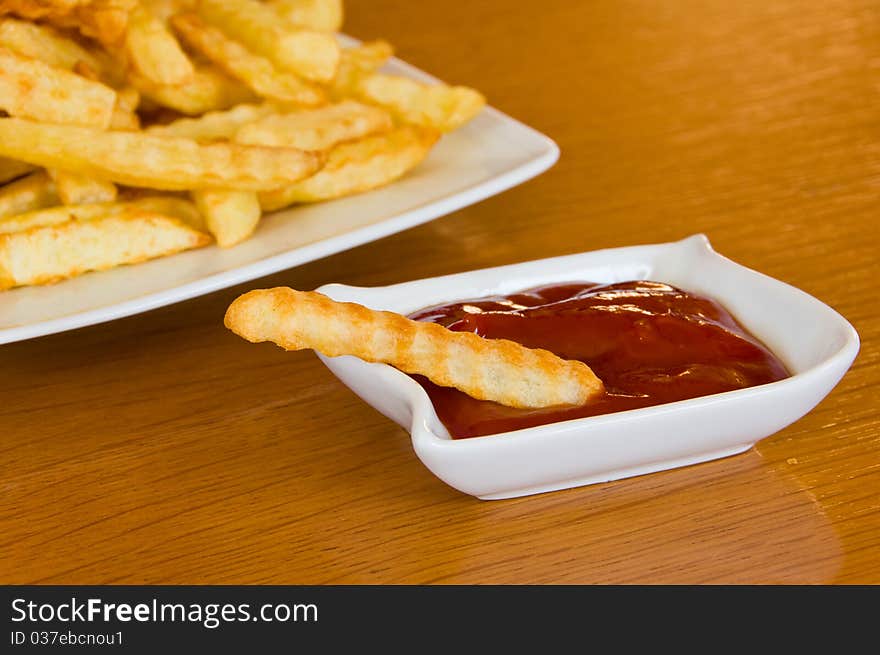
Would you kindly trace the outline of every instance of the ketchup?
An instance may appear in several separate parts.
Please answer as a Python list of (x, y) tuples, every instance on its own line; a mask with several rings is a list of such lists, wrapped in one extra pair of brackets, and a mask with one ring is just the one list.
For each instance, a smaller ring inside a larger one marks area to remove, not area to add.
[(783, 364), (759, 341), (746, 331), (718, 302), (651, 280), (608, 284), (583, 282), (540, 287), (505, 296), (496, 296), (427, 308), (412, 314), (410, 318), (442, 324), (452, 330), (474, 332), (486, 338), (505, 338), (533, 348), (544, 348), (564, 358), (580, 360), (589, 365), (605, 385), (605, 394), (583, 406), (532, 410), (511, 408), (489, 401), (479, 401), (456, 389), (437, 386), (422, 376), (412, 376), (425, 388), (440, 418), (453, 438), (466, 438), (504, 432), (548, 423), (646, 407), (769, 383), (790, 376)]

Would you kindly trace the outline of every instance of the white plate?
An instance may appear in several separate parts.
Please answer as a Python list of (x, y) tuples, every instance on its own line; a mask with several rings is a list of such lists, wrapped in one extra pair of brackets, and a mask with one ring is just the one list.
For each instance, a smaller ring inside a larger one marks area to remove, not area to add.
[[(333, 254), (426, 222), (499, 193), (545, 171), (559, 158), (558, 146), (548, 138), (489, 106), (463, 128), (444, 136), (424, 162), (409, 175), (387, 187), (353, 197), (279, 212), (265, 216), (253, 238), (227, 251), (213, 246), (140, 264), (85, 275), (50, 286), (26, 287), (0, 292), (0, 344), (76, 328), (139, 313), (247, 281)], [(436, 79), (396, 59), (389, 62), (385, 70), (430, 82)]]
[(513, 292), (541, 285), (575, 281), (615, 282), (639, 279), (660, 281), (719, 300), (753, 334), (761, 340), (784, 362), (793, 376), (775, 383), (647, 408), (561, 422), (488, 436), (453, 441), (439, 419), (425, 390), (410, 377), (388, 365), (367, 363), (353, 357), (321, 358), (334, 374), (368, 403), (409, 431), (416, 454), (435, 475), (456, 489), (488, 500), (521, 496), (638, 475), (737, 454), (802, 417), (830, 392), (853, 362), (859, 347), (858, 334), (842, 316), (820, 301), (795, 288), (737, 264), (713, 251), (706, 237), (698, 235), (679, 242), (604, 250), (375, 288), (327, 285), (318, 290), (335, 299), (357, 302), (373, 308), (408, 313), (424, 307), (459, 300)]

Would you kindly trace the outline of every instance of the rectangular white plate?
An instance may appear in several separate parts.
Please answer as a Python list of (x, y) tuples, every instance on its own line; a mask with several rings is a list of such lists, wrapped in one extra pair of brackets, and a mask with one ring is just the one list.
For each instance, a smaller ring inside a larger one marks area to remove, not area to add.
[[(18, 288), (0, 293), (0, 344), (8, 343), (72, 329), (135, 314), (218, 290), (333, 254), (421, 224), (501, 192), (540, 174), (554, 164), (560, 153), (554, 141), (489, 106), (467, 125), (441, 139), (426, 160), (416, 170), (388, 187), (344, 199), (286, 210), (265, 216), (253, 238), (227, 251), (212, 246), (140, 264), (88, 274), (50, 286)], [(429, 82), (438, 80), (395, 58), (384, 70)]]

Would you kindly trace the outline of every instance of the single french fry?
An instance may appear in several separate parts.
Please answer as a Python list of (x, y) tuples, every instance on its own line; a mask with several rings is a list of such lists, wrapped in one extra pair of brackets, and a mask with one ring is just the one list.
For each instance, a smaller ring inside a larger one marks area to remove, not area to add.
[(144, 96), (158, 105), (179, 111), (184, 114), (194, 116), (208, 112), (226, 109), (238, 104), (254, 102), (258, 100), (254, 93), (246, 86), (213, 67), (196, 65), (193, 78), (184, 85), (167, 85), (157, 84), (139, 75), (133, 73), (128, 77), (131, 84)]
[(140, 0), (141, 4), (145, 6), (154, 16), (163, 21), (167, 22), (173, 15), (192, 10), (195, 6), (198, 0)]
[(130, 200), (127, 204), (146, 211), (176, 218), (192, 228), (204, 233), (208, 232), (204, 218), (191, 200), (177, 196), (169, 195), (150, 195)]
[(133, 108), (129, 108), (123, 103), (117, 101), (110, 122), (109, 129), (123, 131), (135, 131), (139, 130), (141, 125), (139, 117)]
[(38, 227), (19, 232), (0, 234), (0, 289), (24, 285), (48, 284), (90, 271), (96, 271), (164, 256), (210, 243), (210, 237), (193, 229), (177, 219), (137, 209), (130, 209), (123, 212), (112, 213), (83, 221), (72, 219), (58, 225)]
[(293, 24), (304, 28), (326, 32), (338, 32), (342, 27), (344, 16), (343, 0), (269, 0), (268, 4), (281, 16)]
[(269, 103), (262, 104), (241, 104), (227, 110), (206, 113), (198, 117), (192, 118), (182, 118), (163, 125), (157, 125), (151, 126), (145, 130), (148, 134), (160, 136), (184, 137), (203, 142), (208, 142), (218, 140), (231, 140), (243, 126), (279, 111), (278, 107)]
[(33, 171), (37, 167), (26, 162), (8, 158), (0, 157), (0, 185), (21, 177)]
[(191, 48), (205, 57), (229, 75), (239, 80), (260, 96), (269, 100), (289, 104), (312, 106), (326, 102), (326, 95), (320, 87), (306, 82), (291, 73), (277, 70), (270, 60), (252, 53), (239, 43), (228, 37), (220, 30), (205, 23), (197, 14), (179, 14), (171, 19), (171, 23), (184, 42)]
[(324, 167), (313, 175), (288, 186), (259, 193), (260, 206), (266, 211), (273, 211), (295, 203), (317, 202), (364, 192), (390, 183), (415, 167), (424, 159), (439, 136), (436, 131), (410, 126), (403, 126), (388, 133), (369, 137), (357, 141), (341, 143), (330, 150)]
[(88, 49), (68, 36), (48, 25), (25, 21), (10, 17), (0, 18), (0, 45), (9, 49), (24, 57), (39, 60), (51, 66), (72, 70), (79, 64), (84, 64), (94, 71), (98, 80), (119, 84), (125, 77), (121, 66), (112, 61), (104, 52), (94, 49)]
[(140, 93), (133, 87), (127, 86), (117, 90), (117, 105), (126, 110), (134, 112), (138, 108), (140, 101)]
[(305, 150), (326, 150), (341, 142), (359, 139), (372, 134), (391, 131), (393, 124), (390, 114), (381, 108), (352, 101), (344, 101), (340, 103), (310, 110), (271, 114), (242, 126), (235, 136), (235, 141), (239, 143), (280, 147), (293, 147)]
[(128, 208), (128, 203), (91, 203), (79, 205), (59, 205), (27, 211), (19, 214), (8, 215), (0, 218), (0, 234), (21, 232), (40, 227), (46, 227), (63, 224), (71, 220), (87, 221), (102, 216), (120, 213)]
[(140, 103), (140, 93), (132, 87), (127, 86), (117, 90), (117, 96), (110, 124), (108, 129), (115, 130), (122, 130), (135, 131), (140, 129), (140, 119), (136, 111)]
[(56, 168), (127, 185), (169, 190), (186, 190), (202, 188), (218, 188), (255, 191), (277, 188), (301, 179), (313, 173), (322, 163), (322, 155), (290, 148), (274, 148), (226, 143), (200, 144), (193, 139), (155, 136), (140, 132), (104, 131), (92, 128), (45, 124), (11, 118), (0, 118), (0, 156), (7, 156), (50, 168)]
[(131, 11), (136, 7), (138, 0), (10, 0), (0, 3), (0, 11), (4, 12), (10, 11), (23, 18), (48, 22), (58, 27), (76, 29), (86, 36), (95, 38), (104, 45), (112, 45), (118, 42), (124, 35)]
[(138, 5), (132, 12), (129, 18), (125, 41), (125, 51), (134, 68), (144, 77), (154, 83), (165, 85), (181, 85), (191, 80), (195, 74), (193, 65), (163, 21), (158, 18), (142, 5)]
[(393, 54), (393, 48), (389, 43), (383, 40), (366, 42), (353, 47), (341, 49), (340, 62), (333, 80), (329, 84), (329, 90), (333, 98), (341, 99), (354, 94), (360, 81), (383, 66)]
[(55, 183), (58, 197), (64, 205), (76, 205), (94, 203), (111, 202), (117, 198), (117, 187), (111, 182), (77, 174), (69, 171), (50, 169), (48, 173)]
[(53, 180), (45, 171), (39, 170), (6, 185), (0, 187), (0, 219), (7, 217), (45, 208), (58, 204), (59, 200)]
[(105, 129), (110, 123), (116, 100), (116, 94), (112, 89), (98, 82), (88, 80), (67, 70), (51, 66), (40, 61), (23, 57), (5, 48), (0, 48), (0, 108), (12, 115), (53, 123), (61, 123), (93, 126)]
[(366, 361), (386, 363), (406, 373), (424, 375), (438, 385), (456, 388), (477, 399), (494, 401), (511, 407), (528, 408), (581, 405), (603, 392), (603, 384), (588, 366), (580, 361), (565, 360), (546, 350), (528, 348), (510, 340), (484, 338), (469, 332), (455, 332), (435, 323), (414, 321), (396, 313), (375, 310), (353, 303), (337, 302), (317, 292), (302, 292), (284, 287), (251, 291), (237, 298), (227, 309), (224, 322), (229, 329), (250, 342), (271, 341), (287, 350), (313, 349), (329, 357), (351, 355)]
[(261, 216), (261, 211), (256, 192), (206, 189), (193, 191), (192, 196), (197, 208), (204, 218), (208, 230), (214, 237), (219, 247), (228, 248), (247, 239), (255, 230)]
[(0, 0), (0, 186), (0, 205), (0, 236), (144, 212), (173, 218), (229, 247), (251, 236), (263, 212), (296, 203), (317, 202), (366, 191), (394, 181), (421, 162), (442, 132), (456, 128), (478, 111), (483, 97), (463, 87), (425, 85), (378, 72), (394, 51), (384, 40), (342, 48), (336, 38), (345, 14), (342, 0)]
[(271, 7), (256, 0), (199, 0), (197, 11), (206, 22), (217, 27), (255, 53), (267, 58), (279, 68), (296, 74), (310, 81), (327, 82), (333, 78), (339, 62), (340, 49), (333, 34), (301, 29), (285, 20)]
[(429, 127), (445, 132), (454, 130), (473, 118), (487, 104), (484, 96), (477, 91), (468, 87), (439, 84), (429, 85), (404, 77), (376, 73), (362, 78), (356, 85), (355, 96), (365, 101), (377, 104), (389, 110), (400, 120), (407, 123)]
[(104, 202), (75, 205), (57, 205), (27, 210), (21, 213), (0, 216), (0, 234), (25, 231), (33, 228), (60, 225), (71, 220), (86, 221), (104, 216), (125, 214), (135, 210), (164, 215), (172, 217), (203, 233), (207, 232), (204, 220), (193, 203), (184, 198), (166, 195), (149, 195), (121, 202)]

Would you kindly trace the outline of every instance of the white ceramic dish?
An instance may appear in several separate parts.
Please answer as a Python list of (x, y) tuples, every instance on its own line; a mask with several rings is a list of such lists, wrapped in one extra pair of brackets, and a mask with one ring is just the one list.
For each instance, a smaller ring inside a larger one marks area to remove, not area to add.
[(801, 418), (828, 394), (846, 372), (859, 350), (859, 337), (851, 325), (833, 309), (800, 290), (742, 266), (714, 252), (705, 236), (697, 235), (678, 242), (604, 250), (376, 288), (362, 288), (332, 284), (318, 290), (336, 299), (404, 313), (436, 304), (496, 294), (507, 294), (534, 286), (571, 281), (611, 282), (640, 279), (661, 281), (717, 299), (782, 360), (794, 375), (776, 383), (648, 408), (562, 422), (495, 435), (459, 440), (450, 439), (424, 390), (410, 377), (387, 365), (367, 363), (352, 357), (321, 358), (331, 371), (365, 401), (410, 432), (416, 454), (435, 475), (458, 490), (485, 499), (501, 499), (561, 489), (649, 473), (736, 454)]
[[(20, 288), (0, 293), (0, 344), (18, 341), (132, 315), (244, 282), (360, 245), (431, 220), (501, 192), (534, 177), (554, 164), (560, 151), (550, 139), (489, 106), (464, 127), (443, 137), (428, 157), (416, 170), (390, 186), (354, 197), (282, 211), (265, 217), (253, 238), (227, 251), (213, 246), (144, 263), (86, 275), (51, 286)], [(392, 60), (384, 70), (430, 82), (436, 79), (400, 61)]]

